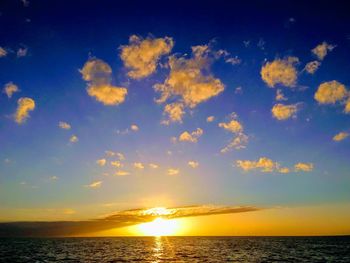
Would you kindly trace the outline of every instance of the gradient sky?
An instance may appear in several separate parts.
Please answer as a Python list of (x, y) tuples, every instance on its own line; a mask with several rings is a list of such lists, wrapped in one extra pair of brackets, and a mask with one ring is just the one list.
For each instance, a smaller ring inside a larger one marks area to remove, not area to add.
[[(350, 114), (350, 20), (345, 3), (330, 1), (306, 4), (298, 1), (225, 1), (206, 2), (202, 1), (146, 4), (139, 1), (121, 3), (114, 1), (10, 1), (0, 3), (0, 23), (2, 30), (0, 41), (0, 84), (3, 91), (0, 95), (0, 221), (65, 220), (84, 220), (131, 208), (163, 206), (211, 205), (220, 206), (252, 206), (280, 211), (281, 215), (264, 218), (278, 221), (284, 218), (303, 215), (305, 211), (316, 211), (320, 221), (312, 234), (324, 228), (331, 216), (338, 217), (343, 227), (326, 233), (350, 233), (346, 223), (350, 217), (348, 209), (350, 198)], [(226, 224), (217, 234), (253, 234), (280, 233), (277, 225), (270, 226), (270, 231), (229, 231), (234, 214), (221, 219)], [(163, 102), (156, 101), (163, 95), (154, 88), (160, 86), (169, 97)], [(259, 220), (268, 211), (243, 214)], [(178, 105), (172, 115), (166, 113), (167, 105)], [(315, 214), (310, 212), (304, 222), (314, 222)], [(116, 92), (105, 97), (102, 87)], [(301, 230), (291, 229), (286, 232), (306, 234)], [(235, 138), (241, 141), (233, 146), (228, 146)], [(206, 233), (215, 234), (213, 227)], [(285, 210), (296, 209), (294, 214)]]

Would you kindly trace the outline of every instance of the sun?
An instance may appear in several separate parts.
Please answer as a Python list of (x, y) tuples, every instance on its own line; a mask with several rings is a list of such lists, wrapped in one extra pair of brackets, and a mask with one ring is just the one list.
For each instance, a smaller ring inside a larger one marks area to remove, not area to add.
[(154, 221), (147, 223), (145, 223), (138, 225), (138, 232), (143, 235), (148, 236), (166, 236), (175, 235), (178, 231), (180, 226), (176, 220), (167, 220), (160, 217), (159, 217), (154, 220)]

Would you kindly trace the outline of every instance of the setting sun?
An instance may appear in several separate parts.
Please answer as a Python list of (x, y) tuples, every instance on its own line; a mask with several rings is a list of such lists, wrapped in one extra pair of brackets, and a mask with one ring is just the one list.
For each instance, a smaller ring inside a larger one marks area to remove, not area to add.
[(168, 220), (161, 218), (157, 218), (153, 221), (148, 223), (140, 224), (138, 227), (138, 231), (140, 235), (151, 236), (164, 236), (175, 235), (179, 229), (180, 227), (179, 223), (175, 220)]

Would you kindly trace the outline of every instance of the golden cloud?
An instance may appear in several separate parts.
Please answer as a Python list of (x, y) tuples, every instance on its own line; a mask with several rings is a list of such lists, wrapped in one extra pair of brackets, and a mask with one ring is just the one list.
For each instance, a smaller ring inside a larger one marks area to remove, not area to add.
[(236, 163), (237, 167), (239, 167), (245, 171), (255, 170), (258, 169), (263, 172), (272, 172), (279, 167), (279, 164), (266, 157), (260, 157), (258, 161), (242, 160), (237, 160)]
[(70, 142), (75, 143), (79, 141), (78, 137), (76, 135), (72, 135), (70, 138)]
[(17, 104), (18, 104), (17, 109), (14, 116), (15, 120), (18, 124), (20, 124), (24, 123), (29, 116), (29, 112), (34, 110), (35, 108), (35, 102), (33, 99), (25, 97), (21, 97), (23, 98), (18, 99)]
[(208, 116), (206, 120), (208, 122), (213, 122), (215, 118), (214, 116)]
[(95, 162), (100, 166), (105, 166), (106, 162), (107, 162), (106, 159), (100, 159)]
[(203, 130), (201, 128), (197, 128), (196, 130), (191, 133), (190, 133), (186, 131), (182, 133), (179, 137), (179, 141), (186, 142), (190, 142), (195, 143), (197, 142), (199, 137), (203, 134)]
[(280, 104), (275, 104), (271, 110), (273, 117), (279, 120), (284, 120), (288, 119), (296, 114), (298, 109), (297, 106), (297, 104), (286, 105)]
[(284, 101), (288, 100), (284, 95), (281, 89), (277, 89), (276, 92), (275, 100), (278, 101)]
[(121, 52), (120, 56), (125, 66), (129, 69), (128, 76), (134, 79), (138, 79), (146, 77), (150, 75), (155, 72), (160, 59), (164, 55), (169, 54), (172, 49), (174, 45), (173, 39), (169, 37), (159, 38), (147, 37), (149, 38), (144, 39), (135, 35), (131, 35), (129, 39), (129, 45), (121, 46)]
[(0, 58), (3, 57), (7, 56), (8, 53), (4, 48), (0, 47)]
[(178, 170), (180, 169), (169, 168), (167, 171), (168, 175), (178, 175), (180, 171)]
[(305, 69), (307, 73), (312, 74), (314, 74), (318, 69), (321, 64), (319, 61), (312, 61), (308, 63), (307, 63), (304, 69)]
[(118, 168), (123, 167), (123, 165), (120, 161), (116, 160), (118, 161), (112, 161), (109, 163), (113, 166)]
[(297, 77), (298, 72), (295, 66), (299, 61), (298, 57), (288, 57), (284, 59), (276, 59), (272, 62), (268, 62), (262, 67), (261, 72), (261, 76), (264, 82), (270, 87), (275, 87), (275, 85), (279, 84), (283, 85), (287, 87), (293, 87), (296, 85)]
[(315, 100), (320, 104), (333, 104), (344, 99), (348, 96), (348, 92), (343, 84), (335, 80), (327, 82), (324, 82), (320, 84), (314, 96)]
[[(179, 100), (177, 102), (182, 104), (187, 107), (193, 108), (202, 103), (220, 94), (224, 90), (224, 86), (220, 79), (214, 77), (210, 71), (211, 62), (216, 59), (214, 53), (208, 45), (204, 45), (202, 46), (196, 46), (192, 47), (192, 56), (191, 58), (171, 56), (168, 63), (169, 65), (170, 71), (169, 75), (163, 84), (157, 84), (153, 86), (155, 90), (160, 93), (160, 98), (156, 101), (159, 103), (164, 103), (171, 98)], [(183, 110), (179, 111), (183, 114)]]
[(320, 44), (313, 49), (311, 50), (314, 55), (316, 55), (316, 56), (319, 60), (323, 60), (325, 56), (326, 56), (328, 52), (333, 50), (335, 47), (335, 45), (331, 45), (325, 42), (324, 42)]
[(107, 106), (113, 105), (117, 105), (123, 103), (127, 94), (127, 90), (126, 88), (110, 86), (111, 85), (102, 85), (100, 86), (90, 86), (87, 90), (88, 94), (92, 97), (95, 97), (96, 100), (103, 103), (105, 105), (109, 105)]
[(11, 82), (10, 82), (6, 84), (5, 85), (3, 91), (7, 96), (9, 98), (11, 98), (13, 94), (20, 91), (18, 87), (18, 86)]
[(230, 115), (231, 120), (227, 122), (222, 122), (218, 124), (218, 126), (234, 134), (235, 134), (235, 136), (228, 145), (221, 149), (221, 153), (225, 153), (229, 151), (234, 148), (235, 149), (240, 149), (245, 148), (245, 146), (248, 142), (248, 136), (243, 133), (243, 125), (238, 121), (237, 120), (237, 116), (234, 112)]
[(95, 181), (90, 184), (88, 185), (85, 185), (85, 187), (92, 188), (97, 188), (101, 187), (102, 183), (102, 181)]
[(68, 130), (71, 129), (71, 125), (69, 123), (62, 121), (59, 122), (59, 127), (62, 129)]
[(150, 163), (149, 166), (150, 168), (155, 169), (159, 168), (159, 165), (158, 165), (154, 163)]
[(337, 142), (341, 141), (345, 139), (349, 136), (349, 133), (345, 132), (340, 132), (333, 137), (333, 141), (337, 141)]
[(128, 172), (123, 170), (120, 170), (116, 171), (114, 175), (117, 176), (125, 176), (131, 174)]
[(346, 102), (344, 112), (346, 113), (350, 113), (350, 97)]
[(80, 71), (84, 80), (88, 82), (87, 93), (98, 101), (104, 104), (109, 106), (116, 105), (123, 103), (127, 94), (127, 89), (123, 87), (118, 87), (111, 85), (111, 78), (112, 70), (110, 66), (105, 62), (99, 59), (93, 58), (87, 61), (84, 66)]
[(139, 162), (136, 162), (132, 165), (134, 165), (134, 167), (141, 170), (144, 169), (144, 165), (143, 164)]
[(189, 160), (188, 165), (193, 168), (197, 168), (199, 166), (199, 162), (195, 161), (190, 161)]
[(165, 121), (164, 124), (169, 124), (169, 122), (177, 122), (182, 123), (182, 118), (185, 113), (183, 103), (175, 102), (173, 103), (172, 103), (165, 105), (164, 110), (164, 114), (167, 114), (168, 116), (168, 120)]
[(300, 171), (309, 172), (313, 170), (314, 166), (312, 163), (304, 163), (300, 162), (294, 165), (295, 172), (296, 171)]
[(218, 126), (224, 129), (233, 133), (238, 133), (243, 131), (243, 127), (241, 123), (240, 123), (236, 120), (232, 120), (226, 123), (219, 123)]

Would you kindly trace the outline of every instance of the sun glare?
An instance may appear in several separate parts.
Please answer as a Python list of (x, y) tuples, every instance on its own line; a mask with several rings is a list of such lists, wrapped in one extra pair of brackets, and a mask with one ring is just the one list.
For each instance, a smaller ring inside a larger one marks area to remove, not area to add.
[(179, 223), (175, 220), (167, 220), (160, 217), (154, 220), (154, 221), (147, 223), (140, 224), (138, 227), (138, 232), (143, 235), (148, 236), (165, 236), (174, 235), (178, 232), (179, 228)]

